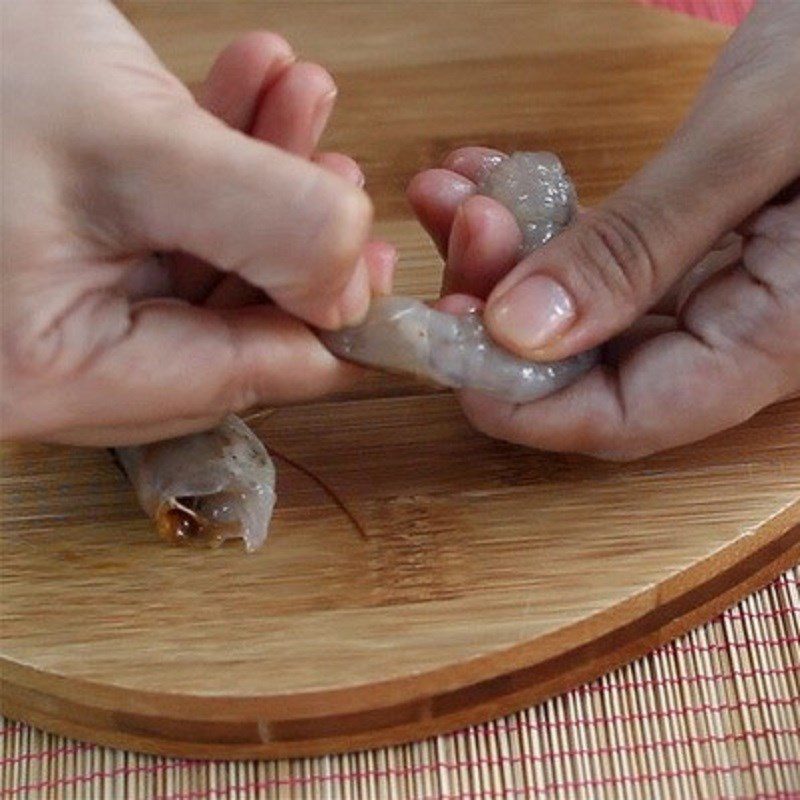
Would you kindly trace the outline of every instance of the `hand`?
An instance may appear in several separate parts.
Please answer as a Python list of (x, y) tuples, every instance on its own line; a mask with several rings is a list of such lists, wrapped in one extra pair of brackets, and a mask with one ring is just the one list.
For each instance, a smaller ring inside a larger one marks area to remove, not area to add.
[(359, 372), (328, 354), (307, 324), (329, 329), (357, 321), (367, 310), (371, 286), (387, 290), (395, 255), (388, 245), (367, 242), (372, 215), (359, 168), (350, 158), (336, 154), (312, 155), (332, 109), (336, 86), (322, 67), (297, 62), (288, 44), (275, 34), (247, 34), (221, 54), (200, 91), (198, 103), (110, 3), (100, 0), (75, 0), (69, 3), (4, 1), (3, 91), (2, 414), (3, 436), (87, 444), (117, 445), (158, 439), (208, 427), (225, 414), (257, 403), (281, 403), (312, 397), (349, 383)]
[[(598, 208), (582, 210), (573, 226), (539, 251), (516, 264), (520, 237), (511, 214), (493, 200), (472, 194), (491, 151), (471, 147), (452, 154), (441, 169), (419, 174), (408, 191), (420, 218), (447, 258), (444, 293), (464, 293), (485, 301), (485, 321), (494, 339), (523, 356), (543, 360), (563, 358), (608, 341), (603, 364), (567, 390), (528, 406), (516, 406), (470, 392), (460, 394), (466, 416), (481, 430), (496, 437), (544, 449), (579, 452), (612, 459), (629, 459), (697, 440), (742, 422), (766, 406), (800, 392), (800, 120), (800, 2), (775, 0), (757, 6), (728, 44), (680, 131), (650, 163)], [(444, 306), (452, 310), (468, 301), (447, 297)]]

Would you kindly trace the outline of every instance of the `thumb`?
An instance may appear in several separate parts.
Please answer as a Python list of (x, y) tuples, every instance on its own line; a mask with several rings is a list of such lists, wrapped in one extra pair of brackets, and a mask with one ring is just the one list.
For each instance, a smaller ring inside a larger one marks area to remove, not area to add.
[(124, 208), (114, 208), (117, 219), (122, 219), (140, 248), (187, 252), (223, 270), (237, 274), (266, 293), (284, 309), (317, 327), (332, 328), (361, 319), (369, 303), (369, 283), (366, 266), (359, 257), (371, 227), (372, 207), (364, 192), (326, 169), (233, 130), (195, 106), (177, 121), (149, 123), (136, 133), (127, 135), (115, 154), (114, 168)]
[(518, 264), (495, 288), (486, 302), (485, 318), (489, 330), (498, 341), (521, 355), (541, 359), (562, 358), (596, 346), (627, 328), (652, 305), (727, 232), (768, 199), (780, 186), (761, 177), (749, 178), (738, 169), (727, 170), (722, 181), (712, 156), (702, 154), (697, 159), (687, 149), (675, 148), (664, 152), (601, 206), (580, 213), (575, 223), (550, 243)]
[(574, 224), (540, 250), (523, 260), (497, 285), (489, 297), (485, 311), (486, 325), (495, 339), (520, 355), (543, 360), (563, 358), (598, 345), (625, 329), (657, 301), (678, 278), (702, 258), (722, 235), (734, 228), (753, 211), (769, 200), (800, 167), (797, 150), (793, 145), (798, 112), (787, 113), (785, 98), (776, 101), (774, 84), (792, 87), (773, 73), (760, 77), (756, 68), (745, 81), (737, 69), (717, 69), (686, 122), (665, 149), (601, 206), (580, 213)]

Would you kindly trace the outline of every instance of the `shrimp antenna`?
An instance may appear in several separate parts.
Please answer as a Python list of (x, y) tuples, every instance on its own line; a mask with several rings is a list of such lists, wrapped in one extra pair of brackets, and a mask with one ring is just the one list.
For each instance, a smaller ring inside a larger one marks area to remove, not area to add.
[(300, 463), (277, 450), (270, 444), (269, 449), (270, 453), (299, 471), (308, 477), (321, 488), (333, 503), (340, 509), (350, 522), (360, 537), (365, 540), (368, 538), (365, 528), (353, 512), (343, 500), (335, 489), (328, 484), (325, 480), (311, 470)]
[[(343, 513), (361, 538), (365, 540), (369, 537), (364, 526), (335, 489), (317, 474), (302, 464), (276, 449), (270, 444), (267, 451), (305, 475), (321, 488), (329, 498)], [(274, 416), (281, 409), (276, 408), (256, 413), (246, 418), (247, 423), (254, 420), (263, 421)]]

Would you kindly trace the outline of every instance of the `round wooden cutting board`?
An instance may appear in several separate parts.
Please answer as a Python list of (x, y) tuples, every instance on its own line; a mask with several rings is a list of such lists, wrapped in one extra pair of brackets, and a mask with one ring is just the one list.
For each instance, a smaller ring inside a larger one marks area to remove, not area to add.
[[(775, 406), (739, 428), (687, 448), (624, 466), (543, 454), (486, 439), (466, 426), (451, 395), (386, 378), (371, 378), (348, 396), (259, 416), (251, 424), (277, 455), (280, 499), (267, 547), (250, 556), (233, 547), (211, 552), (168, 548), (156, 538), (125, 482), (104, 452), (44, 446), (8, 446), (2, 451), (2, 696), (4, 713), (60, 733), (132, 749), (193, 756), (239, 757), (321, 753), (402, 741), (500, 715), (586, 681), (703, 621), (800, 559), (800, 400)], [(400, 290), (427, 296), (435, 294), (441, 265), (402, 202), (402, 187), (412, 173), (464, 141), (561, 153), (585, 200), (593, 202), (637, 168), (675, 124), (725, 35), (717, 28), (619, 3), (569, 3), (183, 4), (150, 2), (121, 4), (172, 68), (194, 83), (218, 47), (240, 30), (277, 27), (305, 54), (331, 65), (341, 88), (341, 106), (326, 147), (353, 152), (365, 163), (383, 234), (401, 246)]]

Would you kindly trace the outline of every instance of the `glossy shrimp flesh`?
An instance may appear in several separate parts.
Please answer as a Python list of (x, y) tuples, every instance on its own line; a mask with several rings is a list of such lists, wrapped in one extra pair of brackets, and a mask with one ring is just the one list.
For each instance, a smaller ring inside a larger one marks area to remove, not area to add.
[(325, 346), (341, 358), (389, 372), (411, 375), (419, 379), (450, 388), (469, 388), (515, 403), (527, 403), (546, 396), (571, 383), (596, 363), (596, 353), (588, 352), (567, 360), (551, 362), (531, 362), (518, 357), (493, 342), (486, 331), (478, 313), (457, 316), (435, 310), (421, 301), (410, 297), (389, 296), (374, 299), (367, 318), (360, 326), (335, 333), (321, 335)]
[[(374, 299), (365, 322), (358, 326), (334, 332), (323, 332), (319, 336), (327, 348), (341, 358), (383, 371), (407, 374), (447, 387), (474, 389), (510, 402), (527, 403), (544, 397), (569, 385), (597, 363), (598, 351), (588, 351), (568, 359), (552, 362), (533, 362), (520, 358), (493, 342), (477, 313), (456, 316), (433, 309), (421, 301), (408, 297), (389, 296)], [(551, 153), (516, 153), (509, 157), (497, 159), (478, 187), (478, 192), (495, 199), (513, 213), (523, 235), (522, 256), (544, 244), (566, 227), (573, 217), (576, 201), (574, 189), (558, 158)]]

